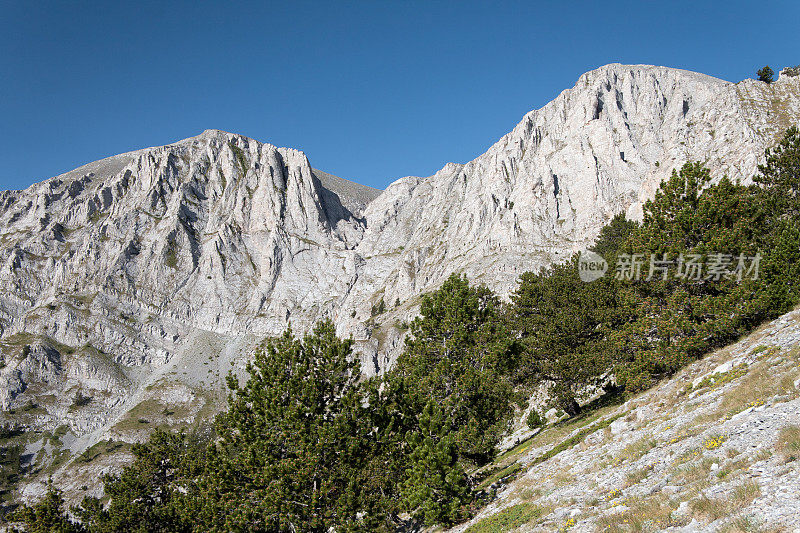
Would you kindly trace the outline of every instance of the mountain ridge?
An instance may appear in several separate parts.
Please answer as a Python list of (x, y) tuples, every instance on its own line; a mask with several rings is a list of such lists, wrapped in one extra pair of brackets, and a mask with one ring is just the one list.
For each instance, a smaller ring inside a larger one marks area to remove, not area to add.
[[(164, 396), (187, 408), (185, 422), (209, 415), (228, 369), (241, 372), (250, 349), (261, 338), (279, 333), (288, 325), (303, 332), (321, 318), (332, 318), (341, 336), (352, 336), (367, 376), (390, 367), (403, 343), (402, 323), (416, 315), (420, 296), (457, 271), (507, 297), (522, 272), (561, 261), (592, 243), (602, 225), (619, 212), (635, 219), (660, 183), (687, 160), (704, 160), (714, 176), (749, 181), (765, 151), (789, 124), (800, 124), (800, 77), (781, 76), (771, 86), (751, 79), (735, 84), (700, 74), (663, 67), (610, 64), (586, 73), (551, 102), (531, 112), (480, 156), (464, 164), (449, 163), (431, 177), (400, 177), (381, 193), (314, 169), (304, 153), (214, 129), (168, 145), (137, 150), (91, 163), (22, 190), (0, 192), (0, 281), (7, 290), (0, 294), (0, 401), (5, 409), (19, 408), (32, 398), (51, 397), (29, 427), (41, 430), (69, 427), (71, 453), (79, 453), (101, 439), (135, 440), (145, 433), (128, 419), (143, 402)], [(92, 404), (77, 410), (70, 402), (78, 390), (94, 396)]]

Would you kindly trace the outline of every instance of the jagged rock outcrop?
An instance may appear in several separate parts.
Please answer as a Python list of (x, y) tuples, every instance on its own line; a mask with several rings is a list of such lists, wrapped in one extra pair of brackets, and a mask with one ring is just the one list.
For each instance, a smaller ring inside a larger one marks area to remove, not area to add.
[[(382, 192), (313, 169), (303, 153), (215, 130), (166, 146), (135, 151), (93, 163), (19, 191), (0, 191), (0, 346), (5, 366), (0, 370), (1, 400), (6, 408), (25, 402), (28, 387), (67, 397), (77, 390), (98, 391), (92, 409), (72, 408), (62, 400), (42, 403), (43, 414), (31, 424), (51, 429), (64, 423), (81, 436), (72, 447), (74, 452), (109, 434), (125, 413), (148, 399), (150, 386), (181, 382), (197, 393), (220, 388), (227, 369), (240, 367), (250, 347), (260, 338), (280, 332), (289, 324), (301, 332), (323, 317), (332, 317), (340, 334), (354, 336), (367, 374), (390, 366), (403, 340), (395, 324), (414, 315), (420, 293), (434, 288), (453, 272), (462, 272), (507, 295), (520, 273), (561, 260), (590, 243), (610, 217), (622, 211), (636, 218), (661, 181), (687, 160), (704, 160), (714, 175), (749, 181), (765, 151), (789, 125), (800, 123), (800, 77), (784, 75), (770, 85), (750, 80), (734, 84), (700, 74), (662, 67), (614, 64), (587, 73), (550, 103), (532, 112), (484, 154), (467, 164), (449, 164), (433, 176), (401, 178)], [(49, 355), (43, 359), (22, 351), (34, 344)]]

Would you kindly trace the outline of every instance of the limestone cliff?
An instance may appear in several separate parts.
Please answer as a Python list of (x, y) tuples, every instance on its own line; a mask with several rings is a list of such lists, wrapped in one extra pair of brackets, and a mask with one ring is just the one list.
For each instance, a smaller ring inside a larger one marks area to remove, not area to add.
[[(146, 433), (148, 423), (188, 423), (213, 411), (225, 372), (241, 367), (251, 346), (259, 339), (282, 331), (289, 323), (300, 332), (325, 316), (333, 319), (340, 334), (354, 336), (367, 374), (390, 366), (403, 340), (395, 324), (414, 315), (419, 295), (439, 285), (451, 272), (463, 272), (505, 295), (514, 288), (518, 274), (563, 259), (592, 242), (602, 225), (618, 212), (640, 217), (642, 205), (672, 170), (689, 160), (705, 161), (714, 175), (749, 181), (765, 151), (789, 125), (800, 123), (800, 78), (784, 75), (770, 85), (748, 79), (736, 84), (695, 73), (662, 67), (612, 64), (587, 73), (546, 106), (532, 112), (485, 153), (467, 164), (448, 164), (432, 177), (403, 177), (381, 192), (313, 169), (304, 153), (215, 130), (166, 146), (140, 150), (98, 161), (19, 191), (0, 191), (0, 397), (4, 422), (42, 431), (62, 428), (61, 448), (42, 448), (51, 460), (64, 448), (76, 453), (103, 439), (133, 440)], [(180, 417), (158, 414), (156, 404), (168, 411), (172, 401), (185, 405)]]

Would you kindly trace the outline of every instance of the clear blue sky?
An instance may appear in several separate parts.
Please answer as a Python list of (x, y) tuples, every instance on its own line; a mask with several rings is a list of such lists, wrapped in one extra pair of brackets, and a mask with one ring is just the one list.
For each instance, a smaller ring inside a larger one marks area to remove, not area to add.
[(240, 133), (269, 143), (303, 149), (316, 168), (380, 188), (405, 175), (431, 175), (448, 161), (465, 162), (479, 155), (528, 111), (541, 106), (574, 83), (582, 72), (610, 62), (659, 64), (704, 72), (734, 82), (753, 75), (756, 69), (768, 63), (775, 69), (800, 63), (800, 1), (684, 1), (420, 2), (128, 2), (33, 2), (0, 0), (0, 189), (19, 188), (112, 154), (171, 142), (214, 128)]

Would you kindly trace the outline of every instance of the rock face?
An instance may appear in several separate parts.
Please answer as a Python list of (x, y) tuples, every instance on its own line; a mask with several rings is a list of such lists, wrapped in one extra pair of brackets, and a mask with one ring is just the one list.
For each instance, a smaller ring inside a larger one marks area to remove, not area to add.
[[(340, 334), (353, 336), (362, 355), (362, 369), (370, 374), (390, 366), (402, 340), (393, 324), (414, 314), (419, 294), (438, 286), (451, 272), (462, 272), (506, 295), (513, 288), (519, 274), (566, 258), (592, 241), (604, 223), (621, 211), (635, 218), (663, 179), (687, 160), (704, 160), (714, 175), (749, 181), (766, 147), (772, 145), (789, 125), (800, 123), (800, 78), (783, 75), (771, 85), (749, 80), (734, 84), (697, 73), (660, 67), (613, 64), (587, 73), (549, 104), (526, 115), (518, 125), (480, 157), (464, 165), (448, 164), (434, 176), (401, 178), (382, 192), (313, 169), (304, 153), (213, 130), (168, 146), (140, 150), (99, 161), (19, 191), (0, 191), (0, 352), (0, 401), (7, 410), (47, 391), (59, 400), (43, 404), (32, 426), (50, 428), (66, 423), (78, 437), (73, 452), (106, 435), (159, 384), (182, 382), (199, 396), (218, 388), (227, 369), (240, 366), (255, 341), (283, 330), (289, 323), (301, 332), (323, 317), (332, 317)], [(82, 390), (94, 400), (85, 408), (65, 401)]]

